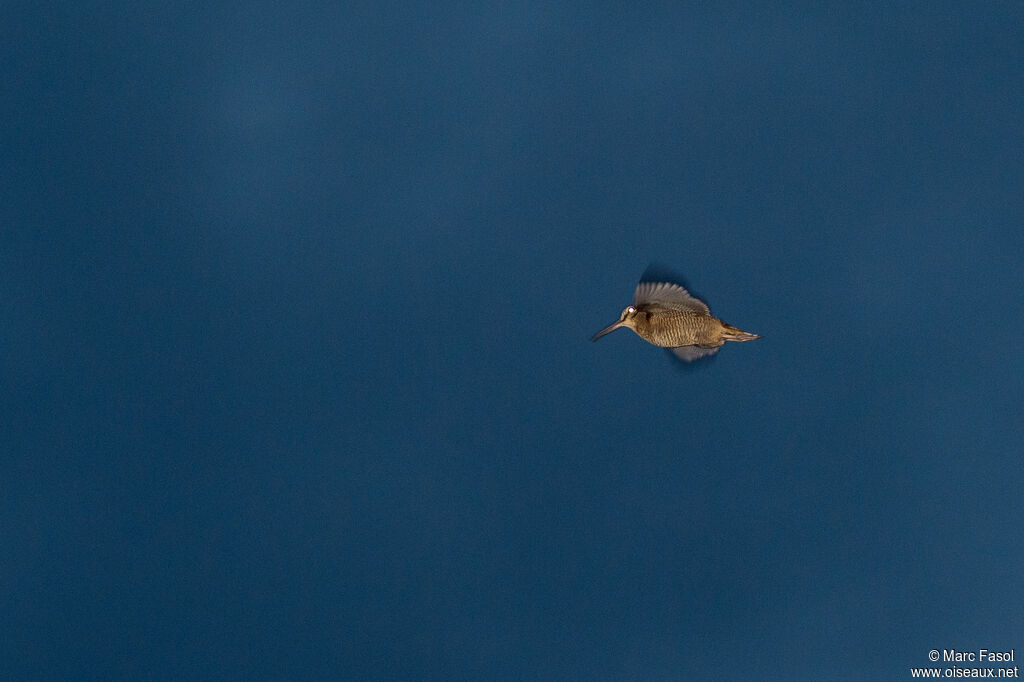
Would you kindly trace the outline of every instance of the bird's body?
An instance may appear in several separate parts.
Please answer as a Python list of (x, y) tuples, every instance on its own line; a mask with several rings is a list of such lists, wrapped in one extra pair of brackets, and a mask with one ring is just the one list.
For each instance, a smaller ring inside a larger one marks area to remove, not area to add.
[(593, 341), (620, 327), (630, 328), (645, 340), (654, 345), (672, 349), (677, 356), (686, 361), (691, 361), (714, 353), (727, 341), (749, 341), (760, 337), (732, 326), (713, 316), (705, 303), (694, 297), (682, 286), (668, 282), (640, 282), (634, 294), (633, 304), (623, 310), (619, 321), (599, 332), (593, 337)]

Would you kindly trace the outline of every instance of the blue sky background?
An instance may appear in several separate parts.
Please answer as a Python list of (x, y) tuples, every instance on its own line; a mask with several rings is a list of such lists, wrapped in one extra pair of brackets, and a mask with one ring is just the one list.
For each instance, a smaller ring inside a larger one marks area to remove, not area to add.
[[(5, 678), (904, 679), (935, 648), (1024, 650), (1024, 504), (1021, 497), (1024, 384), (1024, 114), (1024, 12), (1019, 3), (609, 3), (246, 3), (185, 6), (145, 3), (7, 4), (0, 12), (0, 381), (0, 672)], [(680, 373), (667, 356), (624, 330), (590, 345), (589, 335), (615, 320), (650, 261), (676, 268), (724, 319), (765, 338), (729, 346), (699, 371)]]

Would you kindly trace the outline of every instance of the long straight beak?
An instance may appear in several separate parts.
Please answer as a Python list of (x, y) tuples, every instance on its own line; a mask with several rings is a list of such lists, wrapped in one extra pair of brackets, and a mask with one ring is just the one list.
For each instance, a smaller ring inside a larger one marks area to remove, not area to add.
[(592, 342), (597, 340), (603, 336), (623, 326), (623, 321), (620, 320), (613, 324), (603, 329), (593, 336), (591, 340)]

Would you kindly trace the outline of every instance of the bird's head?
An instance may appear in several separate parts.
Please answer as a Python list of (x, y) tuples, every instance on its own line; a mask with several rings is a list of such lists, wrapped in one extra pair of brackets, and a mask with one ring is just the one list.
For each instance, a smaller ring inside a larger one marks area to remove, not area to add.
[(621, 327), (627, 327), (635, 330), (635, 319), (639, 312), (637, 308), (631, 305), (623, 309), (619, 320), (611, 325), (600, 331), (592, 337), (591, 341), (595, 341), (601, 337)]

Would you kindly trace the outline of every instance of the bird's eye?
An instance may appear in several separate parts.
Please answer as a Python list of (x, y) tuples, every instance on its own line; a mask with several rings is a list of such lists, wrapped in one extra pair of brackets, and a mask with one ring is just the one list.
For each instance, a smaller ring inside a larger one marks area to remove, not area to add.
[(627, 307), (627, 312), (631, 314), (636, 312), (636, 308), (632, 306), (628, 306), (630, 307)]

